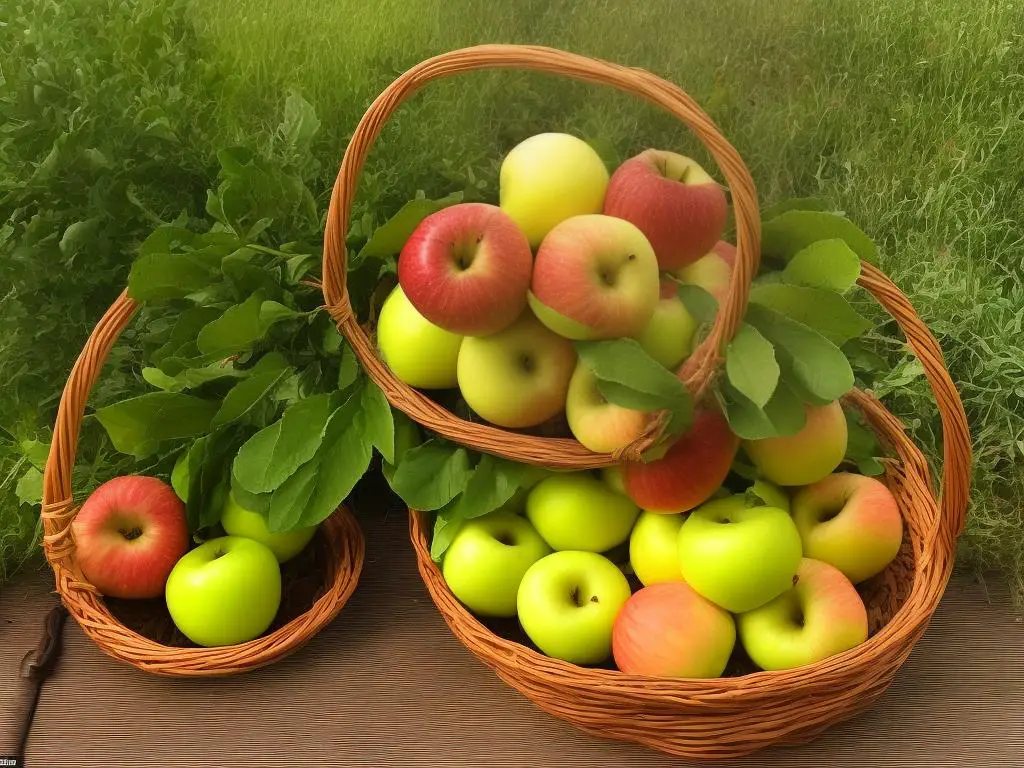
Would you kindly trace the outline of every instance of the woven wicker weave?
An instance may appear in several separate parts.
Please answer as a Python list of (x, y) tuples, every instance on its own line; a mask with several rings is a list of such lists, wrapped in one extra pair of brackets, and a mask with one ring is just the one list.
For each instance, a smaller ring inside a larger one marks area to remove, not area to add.
[(66, 607), (85, 632), (103, 651), (115, 658), (157, 675), (186, 677), (225, 676), (256, 669), (279, 660), (302, 646), (337, 615), (356, 587), (364, 559), (364, 542), (361, 530), (348, 510), (341, 508), (320, 526), (332, 564), (323, 574), (325, 588), (308, 611), (272, 632), (247, 643), (217, 648), (169, 647), (133, 631), (114, 617), (95, 587), (88, 583), (76, 565), (71, 523), (79, 508), (72, 497), (71, 474), (74, 466), (79, 433), (88, 397), (117, 338), (130, 322), (139, 306), (123, 292), (106, 313), (92, 333), (71, 372), (59, 406), (50, 455), (45, 469), (43, 501), (44, 553), (55, 574), (57, 591)]
[(665, 752), (693, 759), (737, 757), (774, 745), (799, 743), (868, 707), (888, 686), (926, 628), (944, 590), (953, 567), (957, 538), (964, 524), (970, 481), (971, 447), (966, 418), (956, 390), (946, 370), (938, 343), (894, 284), (875, 268), (864, 264), (860, 284), (871, 292), (898, 322), (932, 386), (943, 425), (944, 449), (942, 491), (937, 497), (926, 460), (907, 435), (901, 423), (869, 394), (854, 390), (846, 401), (861, 410), (894, 459), (887, 461), (886, 482), (897, 498), (907, 528), (901, 552), (887, 570), (863, 586), (872, 631), (867, 643), (813, 665), (782, 672), (764, 672), (707, 680), (680, 680), (631, 676), (610, 670), (582, 668), (547, 657), (519, 643), (497, 636), (470, 614), (452, 594), (429, 553), (430, 516), (413, 511), (409, 522), (420, 573), (434, 602), (457, 638), (505, 681), (543, 709), (595, 735), (640, 743)]
[(582, 81), (608, 85), (659, 106), (691, 129), (708, 149), (728, 183), (735, 217), (737, 254), (730, 290), (722, 304), (713, 328), (689, 358), (679, 374), (697, 400), (704, 394), (720, 366), (722, 347), (733, 337), (745, 312), (750, 283), (758, 267), (760, 248), (760, 214), (753, 180), (741, 157), (696, 103), (681, 89), (647, 72), (547, 48), (530, 46), (487, 45), (453, 51), (427, 60), (403, 73), (373, 102), (357, 126), (345, 154), (332, 192), (325, 233), (323, 280), (328, 309), (370, 376), (378, 383), (392, 405), (432, 431), (468, 447), (521, 462), (565, 469), (583, 469), (607, 466), (625, 458), (637, 459), (662, 436), (666, 414), (654, 414), (641, 437), (615, 454), (592, 453), (573, 439), (535, 437), (461, 419), (428, 397), (400, 381), (380, 358), (369, 334), (355, 319), (346, 288), (347, 254), (345, 236), (359, 177), (367, 156), (389, 117), (407, 99), (429, 82), (462, 73), (492, 68), (515, 68), (563, 75)]

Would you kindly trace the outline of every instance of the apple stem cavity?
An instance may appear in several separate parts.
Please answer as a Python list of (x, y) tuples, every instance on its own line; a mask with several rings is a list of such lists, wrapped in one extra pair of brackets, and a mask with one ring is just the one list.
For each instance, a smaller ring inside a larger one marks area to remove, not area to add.
[(142, 535), (142, 530), (138, 525), (130, 528), (125, 528), (119, 529), (119, 532), (126, 540), (131, 541), (137, 539)]

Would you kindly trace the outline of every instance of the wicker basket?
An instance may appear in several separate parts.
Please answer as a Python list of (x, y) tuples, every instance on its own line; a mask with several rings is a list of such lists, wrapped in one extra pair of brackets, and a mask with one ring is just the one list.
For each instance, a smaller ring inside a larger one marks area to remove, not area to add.
[(73, 367), (60, 402), (49, 458), (45, 469), (43, 499), (44, 553), (56, 577), (56, 588), (65, 607), (91, 639), (108, 655), (148, 672), (164, 676), (187, 677), (227, 676), (266, 666), (294, 652), (312, 638), (338, 614), (356, 587), (364, 559), (363, 533), (348, 509), (340, 508), (322, 524), (310, 548), (315, 546), (327, 565), (319, 575), (323, 584), (311, 592), (318, 595), (310, 608), (268, 634), (243, 644), (212, 648), (184, 647), (159, 642), (127, 626), (82, 574), (76, 563), (71, 523), (79, 508), (72, 497), (71, 474), (74, 466), (79, 433), (88, 397), (116, 340), (132, 319), (139, 306), (123, 292), (98, 323)]
[(953, 567), (957, 538), (964, 524), (970, 480), (971, 447), (966, 418), (937, 343), (904, 296), (882, 273), (865, 263), (860, 282), (894, 316), (922, 364), (937, 401), (943, 426), (944, 458), (941, 496), (936, 494), (925, 457), (907, 435), (901, 423), (869, 394), (854, 390), (845, 400), (860, 410), (894, 458), (886, 462), (886, 482), (896, 497), (908, 531), (898, 557), (883, 573), (861, 585), (870, 620), (870, 638), (860, 646), (816, 664), (782, 672), (761, 672), (709, 680), (683, 680), (629, 676), (613, 670), (582, 668), (544, 656), (525, 645), (497, 635), (467, 611), (448, 588), (429, 551), (430, 519), (425, 513), (411, 512), (410, 529), (420, 573), (434, 602), (456, 637), (505, 681), (543, 709), (595, 735), (640, 743), (668, 753), (694, 759), (738, 757), (770, 746), (805, 742), (829, 726), (868, 708), (888, 686), (926, 628), (944, 590)]
[(721, 349), (735, 335), (745, 311), (751, 281), (758, 269), (760, 249), (760, 215), (754, 183), (741, 157), (696, 103), (679, 88), (647, 72), (543, 47), (507, 45), (486, 45), (454, 51), (427, 60), (403, 73), (373, 102), (357, 126), (345, 154), (332, 192), (325, 230), (323, 284), (328, 309), (369, 375), (377, 382), (392, 405), (433, 432), (468, 447), (516, 461), (558, 469), (591, 469), (615, 464), (624, 459), (637, 459), (661, 438), (668, 419), (664, 413), (653, 414), (640, 437), (614, 454), (591, 452), (574, 439), (538, 437), (463, 419), (398, 379), (379, 356), (370, 334), (356, 319), (346, 288), (347, 258), (345, 235), (359, 177), (368, 153), (388, 119), (403, 102), (429, 82), (462, 73), (491, 68), (515, 68), (565, 75), (581, 81), (608, 85), (659, 106), (689, 127), (708, 149), (728, 182), (735, 218), (737, 252), (729, 294), (722, 303), (713, 326), (678, 373), (697, 401), (708, 391), (721, 365)]

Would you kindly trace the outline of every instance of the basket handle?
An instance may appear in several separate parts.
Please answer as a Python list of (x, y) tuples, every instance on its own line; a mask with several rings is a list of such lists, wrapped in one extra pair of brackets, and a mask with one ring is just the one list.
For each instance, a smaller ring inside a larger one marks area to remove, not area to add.
[(871, 264), (862, 263), (859, 284), (870, 292), (897, 322), (913, 352), (921, 363), (936, 400), (942, 425), (943, 445), (943, 463), (941, 489), (939, 499), (940, 516), (938, 534), (944, 535), (950, 544), (950, 552), (964, 527), (971, 483), (972, 447), (968, 421), (958, 391), (948, 372), (939, 343), (914, 309), (910, 301), (886, 275)]
[[(432, 81), (462, 73), (487, 69), (514, 68), (562, 75), (585, 82), (607, 85), (657, 105), (691, 129), (707, 148), (725, 177), (732, 196), (737, 240), (735, 265), (729, 291), (710, 331), (694, 351), (679, 374), (697, 400), (703, 396), (720, 364), (723, 347), (735, 335), (745, 311), (751, 282), (758, 269), (760, 254), (760, 214), (754, 181), (738, 152), (723, 136), (709, 116), (681, 88), (646, 71), (545, 47), (512, 45), (483, 45), (448, 52), (421, 62), (398, 77), (373, 102), (360, 121), (348, 145), (333, 189), (326, 221), (323, 264), (323, 286), (327, 307), (360, 360), (396, 407), (431, 430), (483, 451), (507, 438), (505, 431), (473, 423), (471, 428), (418, 391), (398, 379), (380, 360), (366, 330), (355, 320), (346, 286), (347, 254), (345, 238), (357, 185), (365, 160), (388, 119), (404, 101)], [(561, 466), (578, 468), (609, 465), (622, 457), (589, 452), (573, 440), (551, 440), (551, 458), (559, 457)], [(655, 418), (652, 425), (625, 455), (639, 454), (657, 439), (666, 419)]]

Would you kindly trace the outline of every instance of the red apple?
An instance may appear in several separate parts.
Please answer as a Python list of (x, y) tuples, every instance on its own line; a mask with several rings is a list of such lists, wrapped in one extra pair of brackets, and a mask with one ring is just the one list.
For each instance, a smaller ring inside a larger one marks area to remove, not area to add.
[(669, 581), (650, 585), (639, 590), (622, 607), (613, 626), (612, 643), (613, 655), (617, 668), (623, 673), (658, 677), (709, 678), (722, 676), (735, 645), (736, 629), (732, 616), (726, 611), (703, 597), (683, 581)]
[(694, 262), (676, 271), (675, 274), (683, 283), (696, 285), (706, 290), (720, 303), (724, 300), (729, 288), (735, 261), (736, 250), (735, 246), (725, 241), (719, 240), (711, 251)]
[(496, 206), (482, 203), (462, 203), (443, 209), (427, 217), (419, 224), (402, 249), (398, 263), (399, 282), (410, 302), (421, 315), (436, 326), (455, 334), (473, 336), (489, 335), (504, 329), (521, 315), (526, 305), (533, 259), (527, 238), (509, 216)]
[(626, 221), (598, 214), (572, 217), (555, 226), (541, 243), (535, 260), (528, 302), (538, 319), (558, 334), (573, 339), (606, 339), (637, 336), (652, 318), (660, 293), (660, 281), (657, 261), (653, 249), (639, 229)]
[(121, 476), (104, 483), (91, 494), (73, 520), (72, 530), (76, 546), (76, 559), (86, 579), (105, 596), (124, 598), (152, 598), (162, 595), (170, 571), (189, 548), (189, 535), (185, 506), (170, 485), (155, 477), (143, 476)]
[(691, 510), (710, 498), (726, 479), (739, 446), (739, 441), (720, 412), (713, 409), (704, 409), (696, 412), (690, 429), (667, 449), (663, 457), (649, 462), (627, 462), (623, 464), (623, 482), (627, 495), (639, 506), (648, 512), (675, 513)]
[(675, 270), (694, 262), (712, 250), (724, 230), (727, 213), (727, 203), (724, 191), (700, 165), (690, 158), (668, 151), (649, 149), (622, 164), (611, 177), (604, 204), (604, 214), (631, 221), (644, 233), (654, 249), (661, 270)]

